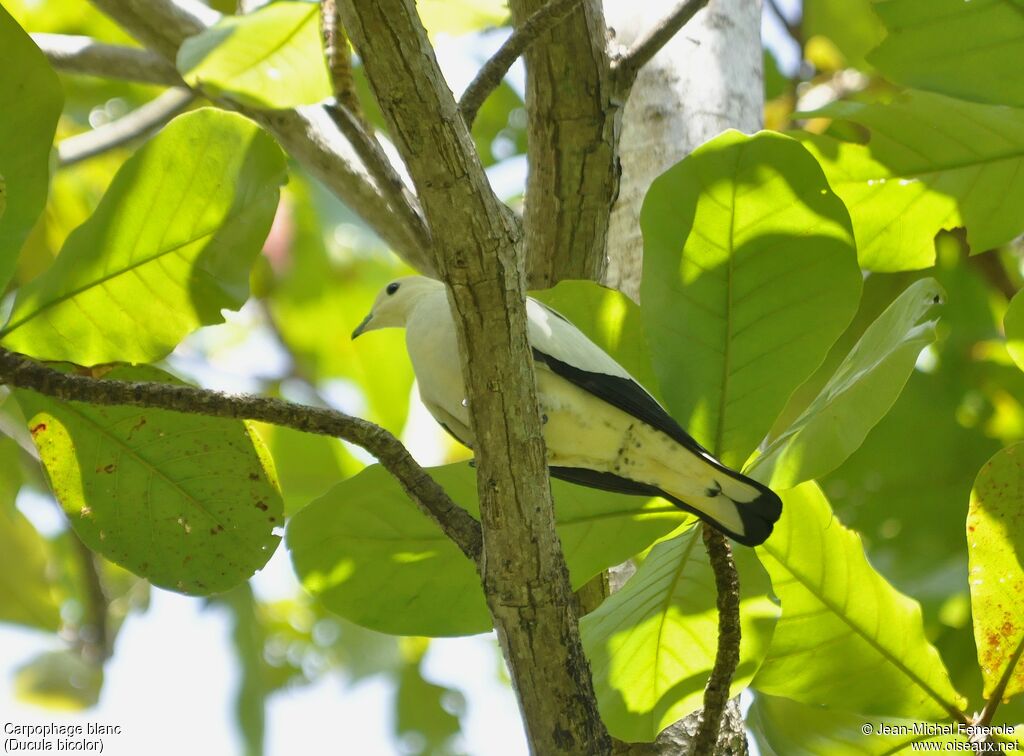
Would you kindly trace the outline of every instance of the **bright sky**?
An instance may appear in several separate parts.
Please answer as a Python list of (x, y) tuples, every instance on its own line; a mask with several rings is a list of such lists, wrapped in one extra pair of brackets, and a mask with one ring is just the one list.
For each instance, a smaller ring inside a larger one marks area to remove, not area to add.
[[(228, 612), (220, 607), (205, 608), (202, 601), (153, 588), (151, 606), (145, 614), (131, 614), (119, 635), (115, 653), (108, 665), (99, 706), (81, 714), (52, 713), (28, 706), (13, 697), (12, 682), (16, 668), (41, 653), (64, 648), (58, 638), (0, 624), (0, 680), (0, 720), (4, 723), (96, 723), (121, 725), (124, 734), (105, 738), (105, 755), (241, 754), (241, 741), (236, 731), (233, 698), (239, 675), (230, 645)], [(391, 734), (394, 690), (390, 682), (377, 677), (351, 686), (338, 677), (326, 677), (315, 685), (277, 693), (268, 701), (266, 743), (268, 756), (352, 753), (362, 756), (390, 756), (401, 752)], [(510, 690), (497, 679), (493, 636), (434, 640), (424, 664), (426, 679), (461, 691), (468, 702), (460, 750), (473, 755), (516, 756), (527, 753), (516, 702)], [(271, 340), (258, 337), (227, 355), (208, 371), (189, 358), (196, 342), (185, 342), (175, 355), (174, 367), (212, 388), (239, 391), (255, 389), (252, 375), (280, 374), (281, 355), (276, 353)], [(252, 583), (259, 599), (293, 596), (298, 588), (283, 545)], [(456, 93), (468, 83), (487, 50), (469, 51), (465, 45), (440, 44), (440, 61)], [(797, 50), (768, 11), (762, 33), (786, 72), (797, 65)], [(421, 407), (406, 438), (422, 463), (438, 442), (437, 430)], [(18, 505), (44, 533), (51, 534), (63, 525), (52, 504), (24, 495)], [(524, 183), (525, 161), (511, 160), (492, 168), (491, 179), (500, 195), (508, 196)], [(250, 309), (229, 317), (229, 323), (196, 333), (195, 340), (218, 340), (217, 330), (236, 328), (252, 316)], [(486, 49), (501, 44), (499, 35), (489, 35)], [(795, 9), (799, 0), (781, 2), (785, 10)], [(522, 82), (522, 71), (514, 72), (514, 81)]]

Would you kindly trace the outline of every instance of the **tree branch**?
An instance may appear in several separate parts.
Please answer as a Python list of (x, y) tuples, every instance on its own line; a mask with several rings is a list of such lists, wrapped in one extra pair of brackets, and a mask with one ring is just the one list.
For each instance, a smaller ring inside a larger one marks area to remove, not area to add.
[(72, 73), (170, 86), (185, 86), (176, 68), (160, 56), (143, 49), (102, 43), (85, 36), (38, 33), (32, 33), (31, 37), (54, 68)]
[(196, 97), (190, 89), (173, 88), (122, 117), (90, 131), (64, 139), (58, 145), (58, 159), (61, 166), (69, 166), (108, 151), (157, 129), (187, 107)]
[[(556, 32), (548, 28), (526, 51), (528, 134), (529, 165), (524, 216), (527, 268), (530, 288), (548, 288), (564, 278), (602, 280), (606, 264), (608, 227), (611, 208), (618, 190), (619, 172), (616, 150), (620, 124), (622, 102), (615, 99), (611, 84), (602, 0), (582, 0), (561, 23)], [(546, 6), (545, 0), (509, 0), (515, 24), (522, 25)]]
[(349, 41), (342, 25), (335, 0), (321, 0), (321, 25), (325, 54), (332, 83), (333, 92), (337, 102), (351, 113), (366, 128), (366, 120), (355, 87)]
[(683, 0), (676, 9), (637, 40), (630, 49), (617, 60), (613, 66), (618, 87), (622, 93), (628, 92), (641, 68), (647, 63), (670, 41), (674, 35), (702, 9), (708, 4), (708, 0)]
[(705, 524), (703, 528), (703, 539), (715, 577), (719, 618), (718, 627), (718, 642), (715, 662), (705, 688), (701, 725), (693, 741), (693, 754), (714, 753), (727, 703), (732, 679), (739, 662), (741, 633), (739, 610), (740, 606), (739, 579), (728, 540), (722, 533)]
[[(320, 106), (306, 106), (290, 110), (268, 111), (247, 107), (226, 99), (217, 99), (217, 105), (237, 111), (261, 124), (273, 134), (284, 149), (370, 226), (397, 254), (414, 267), (426, 273), (434, 270), (429, 248), (424, 245), (416, 230), (405, 223), (400, 212), (392, 208), (384, 189), (378, 186), (324, 108)], [(182, 41), (215, 23), (220, 17), (217, 12), (194, 0), (91, 0), (95, 5), (151, 50), (172, 62)]]
[(386, 430), (370, 422), (330, 409), (310, 407), (273, 398), (243, 395), (230, 395), (194, 387), (151, 382), (130, 382), (94, 379), (90, 377), (63, 373), (28, 358), (0, 347), (0, 382), (12, 387), (30, 390), (65, 401), (77, 401), (103, 405), (122, 405), (153, 408), (206, 416), (261, 421), (301, 431), (340, 438), (360, 446), (375, 456), (383, 467), (396, 478), (410, 497), (471, 560), (478, 564), (481, 551), (480, 524), (450, 499), (445, 491), (418, 465), (398, 439)]
[(610, 751), (610, 739), (598, 713), (592, 680), (580, 639), (574, 601), (557, 536), (526, 327), (524, 284), (517, 229), (508, 209), (493, 195), (467, 128), (436, 61), (413, 0), (345, 0), (339, 4), (346, 29), (355, 44), (394, 140), (416, 186), (434, 242), (437, 266), (448, 289), (459, 340), (475, 445), (484, 548), (481, 569), (484, 590), (516, 689), (533, 752), (603, 754)]
[(464, 92), (459, 102), (459, 107), (468, 128), (472, 128), (473, 123), (480, 108), (489, 95), (498, 87), (505, 75), (514, 63), (533, 42), (542, 34), (558, 25), (583, 0), (549, 0), (546, 4), (537, 10), (512, 32), (510, 36), (492, 57), (486, 61)]

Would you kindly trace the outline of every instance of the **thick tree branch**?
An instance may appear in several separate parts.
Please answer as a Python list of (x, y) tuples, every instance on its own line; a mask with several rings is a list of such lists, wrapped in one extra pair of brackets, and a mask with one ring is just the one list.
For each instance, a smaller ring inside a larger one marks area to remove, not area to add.
[(196, 97), (190, 89), (173, 88), (122, 117), (90, 131), (64, 139), (58, 145), (58, 159), (61, 166), (69, 166), (113, 149), (157, 129), (187, 107)]
[(680, 29), (708, 4), (708, 0), (683, 0), (672, 13), (658, 23), (636, 41), (630, 49), (615, 62), (614, 67), (617, 84), (622, 92), (628, 92), (641, 68), (653, 58), (675, 35)]
[(693, 754), (713, 753), (718, 740), (723, 716), (728, 702), (731, 683), (739, 662), (741, 632), (739, 611), (740, 607), (739, 578), (733, 558), (730, 544), (724, 535), (708, 525), (703, 525), (703, 538), (715, 577), (719, 618), (718, 627), (718, 644), (715, 662), (705, 689), (701, 724), (693, 742)]
[[(254, 109), (221, 98), (216, 104), (240, 112), (267, 128), (287, 152), (327, 186), (335, 195), (358, 215), (401, 257), (414, 267), (426, 273), (433, 273), (433, 260), (416, 229), (403, 222), (402, 211), (392, 208), (385, 190), (376, 183), (324, 108), (319, 106), (307, 106), (291, 110), (269, 111)], [(94, 4), (152, 51), (172, 62), (183, 40), (215, 23), (220, 17), (217, 12), (194, 0), (92, 0)]]
[(610, 740), (598, 713), (589, 668), (581, 646), (575, 607), (556, 531), (533, 375), (532, 353), (526, 338), (525, 297), (517, 228), (508, 210), (492, 193), (468, 130), (442, 74), (412, 0), (344, 0), (339, 5), (346, 28), (357, 49), (395, 141), (416, 186), (434, 242), (438, 268), (448, 287), (458, 334), (477, 453), (477, 474), (484, 548), (481, 570), (485, 593), (517, 692), (532, 750), (537, 753), (603, 754), (610, 750)]
[[(545, 30), (526, 51), (528, 132), (529, 169), (524, 216), (527, 266), (530, 288), (546, 288), (566, 278), (601, 280), (606, 266), (607, 235), (611, 208), (618, 190), (619, 173), (616, 150), (622, 102), (615, 99), (611, 85), (605, 26), (601, 0), (584, 0), (554, 29)], [(515, 25), (521, 26), (546, 6), (545, 0), (509, 0)]]
[(34, 33), (30, 36), (54, 68), (72, 73), (170, 86), (184, 86), (183, 82), (175, 67), (162, 57), (143, 49), (102, 43), (86, 36)]
[(514, 63), (533, 42), (543, 33), (553, 28), (564, 19), (571, 10), (583, 0), (549, 0), (546, 4), (540, 8), (515, 29), (494, 55), (486, 61), (459, 100), (459, 107), (467, 125), (471, 129), (479, 109), (490, 94), (498, 87), (505, 75)]
[(443, 489), (418, 465), (398, 439), (386, 430), (367, 421), (330, 409), (310, 407), (273, 398), (242, 395), (233, 396), (194, 387), (150, 382), (130, 382), (94, 379), (90, 377), (63, 373), (0, 347), (0, 382), (12, 387), (31, 390), (66, 401), (77, 401), (103, 405), (123, 405), (154, 408), (207, 416), (261, 421), (302, 431), (344, 439), (367, 450), (396, 478), (410, 497), (470, 559), (478, 563), (481, 550), (480, 524), (451, 500)]

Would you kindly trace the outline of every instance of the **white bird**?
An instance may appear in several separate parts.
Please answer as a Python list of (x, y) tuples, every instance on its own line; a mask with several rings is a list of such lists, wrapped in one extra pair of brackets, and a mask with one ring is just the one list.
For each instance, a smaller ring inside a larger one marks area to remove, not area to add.
[[(691, 512), (744, 545), (763, 544), (781, 513), (781, 499), (767, 487), (723, 465), (681, 428), (665, 409), (619, 364), (564, 317), (532, 298), (527, 298), (528, 338), (534, 353), (537, 390), (551, 475), (574, 483), (621, 493), (663, 497)], [(471, 449), (474, 445), (455, 329), (444, 284), (428, 278), (412, 275), (392, 281), (380, 292), (369, 314), (352, 333), (353, 340), (366, 331), (405, 326), (407, 347), (424, 405), (447, 432)]]

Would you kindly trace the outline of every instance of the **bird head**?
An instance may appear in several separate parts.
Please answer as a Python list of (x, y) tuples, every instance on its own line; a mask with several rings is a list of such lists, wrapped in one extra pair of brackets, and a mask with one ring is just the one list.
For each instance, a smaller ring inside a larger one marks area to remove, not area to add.
[(393, 327), (404, 327), (412, 310), (425, 294), (436, 292), (444, 293), (443, 283), (421, 276), (407, 276), (390, 281), (379, 293), (368, 315), (356, 328), (351, 335), (353, 339), (368, 331)]

